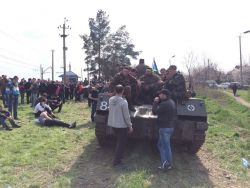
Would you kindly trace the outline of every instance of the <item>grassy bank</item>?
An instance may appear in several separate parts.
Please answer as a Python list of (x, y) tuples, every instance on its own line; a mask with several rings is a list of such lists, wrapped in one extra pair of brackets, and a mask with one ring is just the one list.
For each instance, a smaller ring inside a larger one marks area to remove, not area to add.
[(250, 102), (250, 89), (248, 90), (238, 90), (237, 93), (240, 97), (244, 99), (245, 101)]
[(242, 157), (246, 158), (250, 160), (250, 109), (238, 103), (231, 97), (223, 93), (219, 92), (215, 90), (203, 89), (199, 93), (206, 102), (208, 112), (209, 122), (209, 126), (208, 133), (205, 146), (214, 156), (218, 158), (223, 168), (234, 171), (236, 173), (242, 178), (246, 180), (249, 178), (249, 170), (244, 168), (240, 161)]
[[(237, 90), (237, 94), (236, 92), (237, 96), (238, 96), (245, 100), (245, 101), (250, 102), (250, 89), (248, 90)], [(228, 92), (233, 93), (231, 89), (227, 90), (221, 90), (224, 91)]]

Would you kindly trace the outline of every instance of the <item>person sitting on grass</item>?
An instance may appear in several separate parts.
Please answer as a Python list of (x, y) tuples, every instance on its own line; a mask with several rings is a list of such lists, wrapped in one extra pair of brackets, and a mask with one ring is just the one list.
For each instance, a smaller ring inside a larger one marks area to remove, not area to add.
[(51, 109), (51, 111), (53, 111), (58, 108), (58, 113), (61, 112), (62, 106), (63, 108), (63, 103), (59, 96), (55, 95), (52, 96), (48, 98), (48, 97), (47, 93), (43, 93), (41, 97), (39, 97), (35, 103), (35, 106), (39, 103), (41, 98), (44, 97), (46, 99), (46, 103)]
[[(10, 112), (6, 110), (5, 111), (2, 105), (0, 105), (0, 124), (2, 124), (5, 129), (11, 131), (13, 127), (14, 128), (19, 128), (22, 127), (16, 124), (16, 123), (10, 114)], [(12, 128), (8, 126), (6, 122), (8, 120), (12, 126)]]
[(46, 100), (43, 96), (42, 98), (41, 96), (40, 101), (36, 106), (34, 111), (35, 115), (35, 118), (38, 118), (39, 122), (40, 123), (45, 126), (60, 126), (70, 128), (75, 128), (76, 126), (76, 122), (69, 124), (57, 119), (55, 119), (55, 117), (51, 110), (51, 108), (46, 104)]

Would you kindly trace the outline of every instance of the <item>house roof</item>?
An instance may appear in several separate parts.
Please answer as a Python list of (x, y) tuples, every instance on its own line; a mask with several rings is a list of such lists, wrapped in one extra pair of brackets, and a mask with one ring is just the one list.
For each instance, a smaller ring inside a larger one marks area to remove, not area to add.
[[(66, 73), (66, 77), (71, 77), (69, 78), (76, 77), (80, 77), (78, 75), (71, 71), (67, 71)], [(64, 74), (60, 75), (59, 77), (63, 78), (64, 76)]]

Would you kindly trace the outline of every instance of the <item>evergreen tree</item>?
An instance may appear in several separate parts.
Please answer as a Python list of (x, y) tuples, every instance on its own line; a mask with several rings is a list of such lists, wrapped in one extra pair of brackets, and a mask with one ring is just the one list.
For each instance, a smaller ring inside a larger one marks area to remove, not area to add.
[(130, 65), (130, 58), (136, 59), (140, 52), (134, 50), (135, 47), (130, 38), (125, 25), (121, 26), (115, 33), (110, 33), (109, 18), (105, 11), (99, 10), (97, 13), (96, 18), (90, 18), (89, 23), (90, 35), (80, 35), (84, 42), (83, 49), (85, 49), (86, 59), (85, 57), (85, 62), (87, 66), (87, 71), (90, 71), (91, 74), (98, 73), (99, 77), (102, 75), (107, 81), (111, 76), (115, 74), (114, 69), (117, 65)]

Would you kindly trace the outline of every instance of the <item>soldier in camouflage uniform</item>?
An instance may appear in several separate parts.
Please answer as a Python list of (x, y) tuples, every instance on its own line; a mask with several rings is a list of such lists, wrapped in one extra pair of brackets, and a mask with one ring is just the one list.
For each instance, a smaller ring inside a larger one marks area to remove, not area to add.
[(175, 102), (179, 102), (183, 100), (184, 100), (186, 92), (186, 86), (184, 76), (178, 71), (177, 73), (177, 67), (175, 65), (171, 65), (168, 70), (168, 77), (170, 77), (170, 78), (165, 84), (165, 89), (168, 89), (171, 93), (172, 98)]
[(142, 85), (141, 88), (141, 92), (139, 97), (142, 101), (143, 103), (148, 104), (152, 104), (153, 102), (153, 100), (156, 95), (157, 91), (160, 90), (161, 86), (162, 86), (162, 82), (159, 76), (153, 73), (151, 68), (147, 68), (146, 71), (146, 72), (140, 79)]
[(136, 69), (138, 77), (139, 78), (144, 75), (145, 75), (146, 70), (148, 67), (146, 64), (145, 66), (144, 59), (140, 59), (139, 62), (139, 63), (136, 67)]
[(135, 102), (136, 94), (136, 88), (138, 83), (136, 79), (137, 78), (132, 77), (129, 72), (129, 68), (125, 67), (124, 67), (121, 72), (117, 73), (114, 77), (110, 84), (111, 91), (114, 91), (115, 86), (120, 84), (121, 85), (125, 87), (124, 91), (124, 95), (128, 103), (129, 110), (131, 111), (135, 111), (135, 109), (132, 104), (133, 103)]

